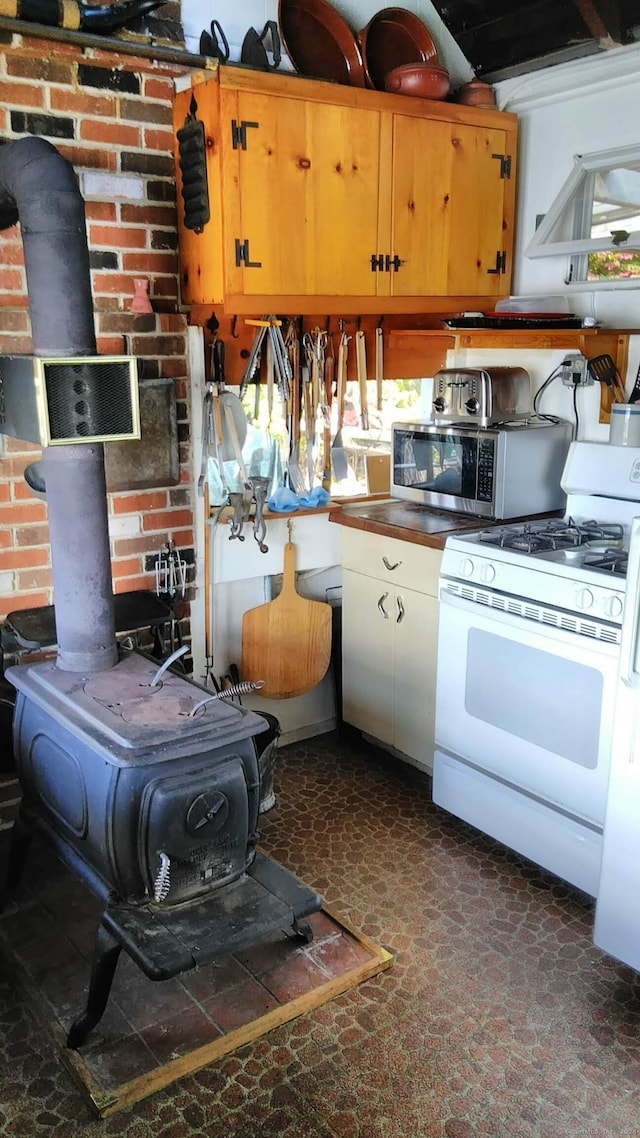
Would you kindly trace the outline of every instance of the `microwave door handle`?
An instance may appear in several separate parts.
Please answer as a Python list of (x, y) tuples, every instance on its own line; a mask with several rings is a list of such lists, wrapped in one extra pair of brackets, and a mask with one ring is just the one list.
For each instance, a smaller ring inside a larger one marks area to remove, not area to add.
[(640, 687), (640, 673), (638, 669), (640, 608), (640, 516), (633, 519), (631, 529), (621, 639), (619, 674), (622, 681), (629, 687)]

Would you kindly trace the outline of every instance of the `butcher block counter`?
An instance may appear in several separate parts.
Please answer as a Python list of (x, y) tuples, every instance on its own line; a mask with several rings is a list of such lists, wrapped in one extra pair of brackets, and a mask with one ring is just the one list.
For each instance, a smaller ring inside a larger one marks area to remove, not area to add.
[(486, 528), (494, 523), (486, 519), (430, 509), (421, 505), (394, 499), (387, 499), (382, 501), (354, 503), (334, 508), (330, 512), (330, 521), (352, 528), (429, 547), (433, 549), (443, 550), (447, 538), (453, 534)]

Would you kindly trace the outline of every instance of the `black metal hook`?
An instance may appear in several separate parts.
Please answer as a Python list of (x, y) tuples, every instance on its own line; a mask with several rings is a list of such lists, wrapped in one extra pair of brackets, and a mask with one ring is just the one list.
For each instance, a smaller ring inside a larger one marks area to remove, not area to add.
[(380, 317), (376, 326), (377, 328), (381, 328), (383, 327), (384, 319), (384, 315), (383, 313)]
[(231, 338), (239, 338), (239, 334), (237, 331), (238, 316), (234, 315), (232, 319), (231, 330)]

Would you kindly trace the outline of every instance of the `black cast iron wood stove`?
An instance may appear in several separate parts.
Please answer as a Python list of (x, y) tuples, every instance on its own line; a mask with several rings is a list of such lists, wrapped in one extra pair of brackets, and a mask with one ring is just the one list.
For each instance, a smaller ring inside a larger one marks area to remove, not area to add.
[[(308, 941), (312, 930), (304, 918), (322, 907), (319, 895), (256, 849), (261, 784), (255, 739), (267, 730), (264, 717), (215, 699), (209, 691), (139, 652), (120, 653), (115, 637), (102, 439), (82, 437), (43, 450), (52, 558), (58, 655), (56, 661), (11, 667), (6, 674), (18, 691), (14, 721), (14, 752), (24, 798), (11, 842), (7, 883), (9, 890), (19, 881), (34, 831), (42, 832), (64, 862), (105, 904), (97, 933), (87, 1006), (68, 1032), (68, 1047), (79, 1048), (105, 1011), (119, 954), (124, 948), (150, 979), (161, 980), (258, 942), (275, 930), (289, 928)], [(96, 355), (83, 203), (72, 168), (50, 143), (31, 137), (0, 147), (0, 231), (21, 220), (35, 355), (71, 361)], [(99, 420), (105, 392), (94, 415), (90, 404), (92, 381), (79, 369), (82, 397), (74, 409), (83, 424)]]

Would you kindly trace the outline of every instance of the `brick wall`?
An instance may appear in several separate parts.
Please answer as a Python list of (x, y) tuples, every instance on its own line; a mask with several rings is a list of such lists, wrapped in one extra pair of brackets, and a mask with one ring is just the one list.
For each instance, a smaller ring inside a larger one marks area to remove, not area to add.
[[(193, 529), (185, 315), (179, 311), (174, 169), (172, 151), (171, 108), (175, 77), (185, 69), (141, 59), (0, 32), (0, 139), (5, 141), (29, 135), (45, 136), (73, 163), (85, 201), (98, 351), (107, 354), (131, 353), (139, 358), (141, 378), (171, 377), (176, 389), (180, 459), (180, 484), (108, 495), (115, 591), (155, 588), (154, 562), (170, 535), (184, 560), (193, 565)], [(24, 467), (40, 455), (33, 445), (0, 436), (0, 620), (11, 610), (52, 603), (46, 503), (32, 495), (23, 479)], [(17, 227), (0, 233), (0, 352), (26, 353), (31, 350), (29, 314), (20, 234)], [(147, 277), (154, 315), (136, 315), (130, 311), (136, 277)], [(183, 620), (182, 634), (188, 636), (188, 604), (178, 610)]]

